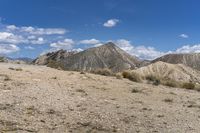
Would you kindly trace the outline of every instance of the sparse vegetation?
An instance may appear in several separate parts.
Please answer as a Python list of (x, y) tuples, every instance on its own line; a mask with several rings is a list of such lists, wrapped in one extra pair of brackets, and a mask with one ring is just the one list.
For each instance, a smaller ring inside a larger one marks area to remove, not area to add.
[(134, 88), (130, 91), (133, 93), (138, 93), (142, 91), (135, 88)]
[(80, 74), (87, 74), (83, 71), (81, 71)]
[(158, 85), (161, 83), (160, 78), (157, 76), (152, 75), (148, 75), (144, 78), (147, 80), (152, 83), (152, 84), (157, 86)]
[(164, 102), (171, 103), (173, 102), (173, 99), (169, 98), (167, 98), (163, 100)]
[(118, 73), (115, 75), (117, 79), (122, 79), (123, 77), (121, 73)]
[(191, 90), (195, 89), (195, 84), (190, 82), (188, 83), (184, 83), (182, 84), (182, 88), (189, 89), (193, 89)]
[(16, 68), (10, 67), (7, 69), (18, 71), (22, 71), (24, 69), (20, 68)]
[(9, 76), (4, 74), (0, 74), (0, 77), (3, 77), (3, 80), (6, 81), (10, 81), (11, 80)]
[(91, 71), (92, 73), (101, 75), (106, 76), (113, 76), (114, 75), (113, 72), (109, 69), (106, 68), (102, 69), (98, 69)]
[(162, 84), (169, 87), (179, 87), (179, 83), (170, 79), (166, 79), (162, 81)]
[(64, 66), (61, 62), (53, 61), (55, 60), (50, 60), (47, 65), (47, 67), (55, 68), (60, 70), (64, 70)]
[(127, 71), (123, 71), (125, 72), (122, 72), (123, 77), (135, 82), (142, 82), (142, 79), (140, 75), (134, 72)]

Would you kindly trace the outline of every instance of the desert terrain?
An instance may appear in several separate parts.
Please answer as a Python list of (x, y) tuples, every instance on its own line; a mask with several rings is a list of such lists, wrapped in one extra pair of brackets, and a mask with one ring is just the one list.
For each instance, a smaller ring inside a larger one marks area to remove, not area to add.
[(116, 77), (111, 77), (79, 72), (58, 70), (44, 66), (39, 66), (20, 64), (0, 63), (0, 132), (19, 133), (37, 132), (38, 133), (108, 133), (112, 132), (125, 133), (151, 133), (155, 132), (172, 133), (195, 133), (200, 132), (200, 92), (193, 90), (189, 90), (178, 88), (172, 88), (160, 85), (158, 86), (154, 86), (149, 84), (132, 82), (127, 79), (116, 79)]

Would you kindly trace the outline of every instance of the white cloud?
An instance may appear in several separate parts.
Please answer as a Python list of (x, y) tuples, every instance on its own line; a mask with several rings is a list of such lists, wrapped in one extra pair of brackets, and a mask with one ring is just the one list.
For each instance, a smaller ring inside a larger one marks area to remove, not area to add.
[(24, 48), (28, 50), (34, 50), (35, 48), (31, 46), (25, 46)]
[(24, 32), (35, 35), (52, 35), (57, 34), (62, 35), (66, 33), (67, 31), (66, 29), (60, 28), (40, 28), (29, 26), (18, 27), (14, 25), (10, 25), (6, 26), (6, 29), (9, 31), (13, 31)]
[(20, 48), (13, 44), (0, 44), (0, 54), (7, 54), (19, 51), (20, 49)]
[(89, 44), (94, 45), (100, 43), (100, 41), (95, 39), (90, 39), (88, 40), (81, 40), (80, 43), (83, 44)]
[(102, 25), (105, 27), (109, 27), (107, 28), (115, 27), (119, 21), (118, 19), (111, 19), (109, 20)]
[(138, 46), (133, 46), (130, 41), (123, 39), (118, 39), (120, 40), (114, 41), (118, 47), (119, 47), (125, 51), (130, 54), (138, 57), (142, 59), (146, 59), (151, 60), (161, 56), (165, 54), (164, 52), (161, 52), (152, 47)]
[(176, 53), (200, 53), (200, 44), (196, 44), (198, 45), (194, 45), (192, 46), (188, 45), (182, 46), (182, 47), (177, 49), (175, 52)]
[(14, 33), (6, 32), (0, 32), (0, 42), (3, 43), (11, 43), (15, 44), (22, 43), (26, 42), (26, 41), (22, 36), (13, 34)]
[(189, 38), (190, 37), (186, 34), (182, 34), (180, 35), (179, 36), (179, 37), (187, 39), (185, 38)]
[(64, 39), (66, 40), (55, 42), (57, 43), (51, 43), (50, 46), (57, 49), (72, 49), (74, 44), (76, 43), (71, 39)]
[(40, 37), (39, 38), (32, 40), (30, 40), (30, 43), (35, 44), (43, 44), (47, 42), (43, 39), (45, 38)]

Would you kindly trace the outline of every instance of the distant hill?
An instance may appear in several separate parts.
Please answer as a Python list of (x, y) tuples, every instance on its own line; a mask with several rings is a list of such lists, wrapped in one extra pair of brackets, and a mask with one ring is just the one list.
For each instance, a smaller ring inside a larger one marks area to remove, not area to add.
[(150, 75), (157, 76), (167, 79), (171, 79), (175, 81), (190, 82), (196, 82), (200, 83), (200, 71), (194, 69), (190, 67), (186, 66), (182, 64), (172, 64), (159, 61), (158, 62), (150, 64), (150, 65), (142, 67), (134, 71), (145, 77), (146, 76)]
[(49, 61), (54, 61), (57, 63), (61, 64), (64, 69), (67, 70), (72, 70), (89, 71), (106, 68), (110, 69), (114, 72), (117, 72), (128, 69), (133, 69), (139, 66), (139, 65), (141, 61), (136, 57), (130, 55), (118, 47), (113, 43), (110, 42), (106, 44), (98, 47), (90, 48), (84, 51), (76, 53), (70, 53), (63, 50), (52, 53), (48, 53), (45, 55), (39, 57), (35, 60), (34, 61), (35, 64), (44, 65), (48, 65)]
[(24, 64), (28, 64), (32, 62), (33, 60), (34, 59), (23, 57), (25, 58), (13, 58), (2, 56), (0, 58), (0, 62), (11, 63)]
[(165, 55), (156, 59), (151, 62), (153, 63), (159, 61), (161, 61), (173, 64), (183, 64), (187, 66), (191, 67), (195, 69), (200, 70), (200, 53), (194, 53), (192, 54), (171, 54)]

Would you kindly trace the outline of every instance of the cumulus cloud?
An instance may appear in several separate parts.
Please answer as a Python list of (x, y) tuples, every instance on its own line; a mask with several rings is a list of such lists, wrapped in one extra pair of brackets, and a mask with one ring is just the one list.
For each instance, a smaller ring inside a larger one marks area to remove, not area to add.
[(179, 36), (179, 37), (187, 39), (185, 38), (189, 38), (190, 37), (186, 34), (182, 34), (180, 35)]
[(96, 47), (103, 45), (104, 44), (100, 42), (102, 41), (95, 39), (91, 39), (87, 40), (82, 40), (78, 43), (82, 44), (86, 44), (87, 45), (88, 44), (93, 46)]
[(72, 49), (74, 44), (76, 43), (71, 39), (64, 39), (66, 40), (55, 42), (56, 43), (51, 43), (50, 46), (56, 49)]
[(125, 51), (130, 54), (138, 57), (142, 59), (146, 59), (151, 60), (161, 56), (165, 54), (164, 52), (161, 52), (152, 47), (138, 46), (136, 46), (132, 45), (130, 41), (124, 39), (120, 39), (118, 40), (113, 42), (117, 43), (115, 44)]
[(4, 32), (0, 32), (0, 42), (3, 43), (11, 43), (16, 44), (21, 43), (25, 43), (26, 41), (22, 36), (13, 34), (14, 33)]
[(29, 26), (18, 27), (14, 25), (10, 25), (6, 26), (7, 30), (10, 31), (26, 32), (30, 34), (37, 35), (52, 35), (57, 34), (62, 35), (66, 33), (67, 31), (66, 29), (60, 28), (40, 28)]
[(19, 47), (13, 44), (0, 44), (0, 54), (7, 54), (19, 51), (21, 49)]
[(28, 50), (34, 50), (35, 48), (31, 46), (25, 46), (24, 48)]
[(100, 41), (95, 39), (90, 39), (88, 40), (81, 40), (80, 43), (83, 44), (89, 44), (94, 45), (100, 43)]
[(200, 44), (196, 44), (198, 45), (194, 45), (192, 46), (188, 45), (182, 46), (182, 47), (177, 49), (175, 52), (176, 53), (200, 53)]
[(105, 27), (111, 28), (116, 26), (119, 21), (118, 19), (111, 19), (109, 20), (102, 25)]

